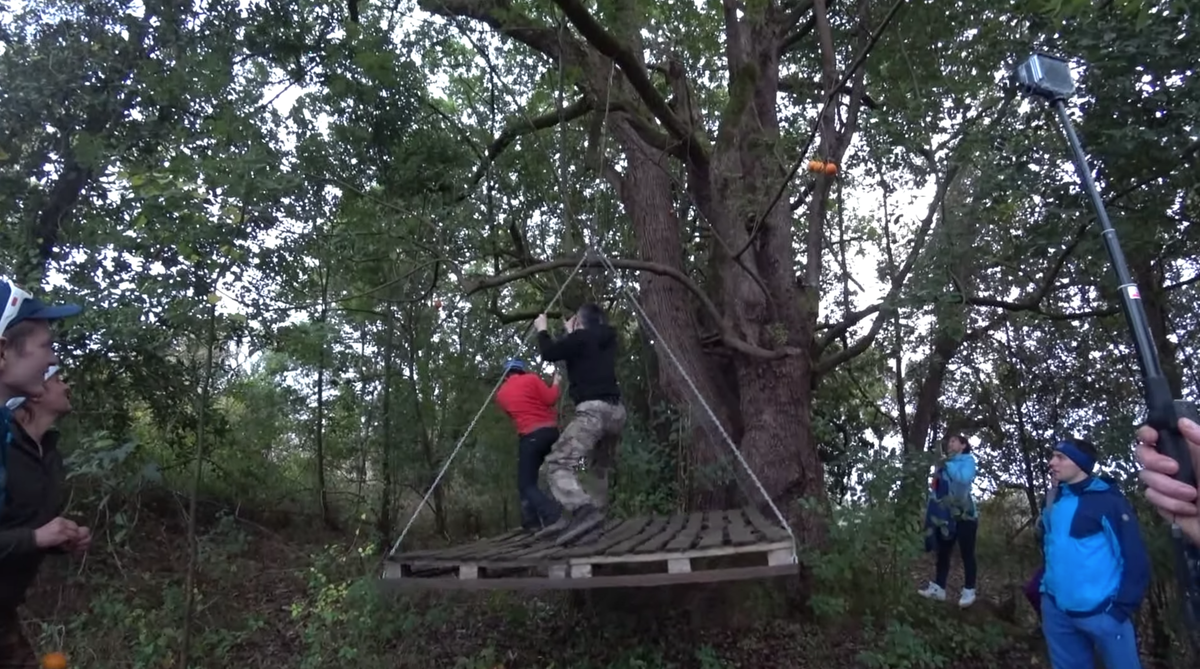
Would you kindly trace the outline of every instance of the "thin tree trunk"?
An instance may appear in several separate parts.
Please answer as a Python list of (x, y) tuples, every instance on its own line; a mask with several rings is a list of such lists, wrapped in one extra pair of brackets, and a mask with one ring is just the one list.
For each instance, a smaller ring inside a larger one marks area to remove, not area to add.
[(317, 370), (315, 444), (316, 452), (316, 469), (319, 503), (323, 521), (328, 528), (335, 529), (336, 523), (329, 504), (325, 460), (324, 430), (325, 426), (325, 395), (328, 343), (326, 336), (328, 316), (328, 292), (330, 276), (328, 269), (323, 266), (319, 270), (321, 274), (321, 304), (318, 322), (320, 327), (320, 346)]

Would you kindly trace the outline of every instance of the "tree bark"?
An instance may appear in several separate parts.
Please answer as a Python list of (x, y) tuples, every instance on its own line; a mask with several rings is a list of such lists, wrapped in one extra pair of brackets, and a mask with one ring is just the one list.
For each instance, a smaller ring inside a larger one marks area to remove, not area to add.
[[(429, 0), (422, 5), (431, 12), (471, 17), (585, 75), (578, 84), (607, 118), (607, 129), (624, 158), (624, 172), (604, 155), (597, 155), (600, 174), (615, 186), (632, 226), (640, 259), (674, 271), (641, 272), (638, 297), (655, 329), (661, 387), (674, 404), (691, 410), (694, 470), (724, 461), (740, 469), (724, 439), (698, 401), (702, 397), (771, 498), (782, 505), (803, 496), (827, 507), (824, 476), (812, 430), (812, 398), (819, 373), (815, 350), (827, 198), (835, 177), (818, 175), (807, 212), (806, 251), (799, 281), (793, 244), (797, 233), (789, 206), (775, 206), (775, 194), (789, 175), (779, 159), (779, 58), (796, 38), (796, 27), (807, 14), (770, 2), (743, 8), (732, 0), (724, 2), (728, 95), (714, 138), (709, 136), (682, 63), (670, 52), (664, 57), (671, 100), (665, 100), (649, 79), (640, 35), (644, 22), (635, 4), (618, 2), (605, 7), (606, 29), (576, 0), (555, 0), (575, 30), (565, 34), (492, 0)], [(831, 108), (821, 118), (818, 154), (839, 164), (856, 129), (863, 87), (861, 71), (851, 83), (849, 107), (840, 128)], [(829, 96), (838, 83), (837, 56), (825, 0), (815, 0), (809, 9), (822, 58), (822, 92)], [(683, 191), (706, 227), (712, 245), (705, 259), (685, 255), (683, 225), (672, 204)], [(801, 543), (819, 544), (825, 537), (825, 515), (792, 514)], [(694, 505), (706, 508), (732, 503), (726, 487), (717, 482), (692, 497)], [(689, 265), (705, 264), (702, 296), (679, 280), (690, 276)], [(744, 474), (739, 474), (752, 503), (764, 501)], [(865, 23), (867, 2), (862, 0), (855, 9)], [(615, 62), (619, 70), (609, 87), (610, 66)], [(707, 348), (716, 331), (719, 351)], [(672, 172), (686, 174), (682, 185)], [(866, 49), (866, 30), (859, 45)]]

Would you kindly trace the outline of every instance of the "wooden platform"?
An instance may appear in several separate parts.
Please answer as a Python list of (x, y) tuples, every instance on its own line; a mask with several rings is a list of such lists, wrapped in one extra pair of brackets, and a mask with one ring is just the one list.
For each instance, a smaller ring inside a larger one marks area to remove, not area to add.
[[(553, 538), (535, 541), (530, 532), (516, 531), (466, 545), (434, 550), (419, 550), (391, 555), (385, 563), (384, 583), (398, 588), (433, 589), (568, 589), (618, 587), (639, 587), (763, 578), (796, 573), (794, 547), (788, 533), (776, 522), (767, 520), (756, 508), (613, 520), (565, 546), (556, 546)], [(627, 573), (605, 574), (614, 570)]]

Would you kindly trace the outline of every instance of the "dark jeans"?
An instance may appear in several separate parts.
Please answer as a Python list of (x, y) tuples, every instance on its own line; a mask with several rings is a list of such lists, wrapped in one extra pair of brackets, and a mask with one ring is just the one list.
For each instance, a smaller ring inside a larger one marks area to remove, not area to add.
[(973, 590), (976, 586), (977, 569), (976, 554), (976, 542), (978, 526), (978, 521), (957, 521), (955, 537), (950, 540), (944, 540), (939, 536), (936, 541), (937, 557), (935, 583), (944, 588), (947, 581), (950, 569), (950, 562), (956, 544), (959, 548), (964, 566), (964, 588)]
[(520, 499), (522, 528), (537, 530), (558, 520), (562, 513), (560, 504), (538, 486), (539, 469), (559, 437), (559, 430), (555, 427), (545, 427), (519, 437), (518, 490)]

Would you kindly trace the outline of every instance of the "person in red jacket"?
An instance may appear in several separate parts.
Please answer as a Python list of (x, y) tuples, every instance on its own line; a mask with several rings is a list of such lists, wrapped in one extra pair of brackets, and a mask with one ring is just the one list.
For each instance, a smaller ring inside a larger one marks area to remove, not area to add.
[(561, 505), (538, 487), (538, 476), (540, 468), (559, 436), (556, 406), (560, 393), (560, 380), (557, 373), (549, 386), (536, 374), (527, 371), (524, 361), (513, 359), (506, 361), (504, 370), (505, 378), (496, 394), (496, 403), (511, 418), (519, 438), (518, 487), (523, 529), (537, 531), (558, 521), (562, 513)]

